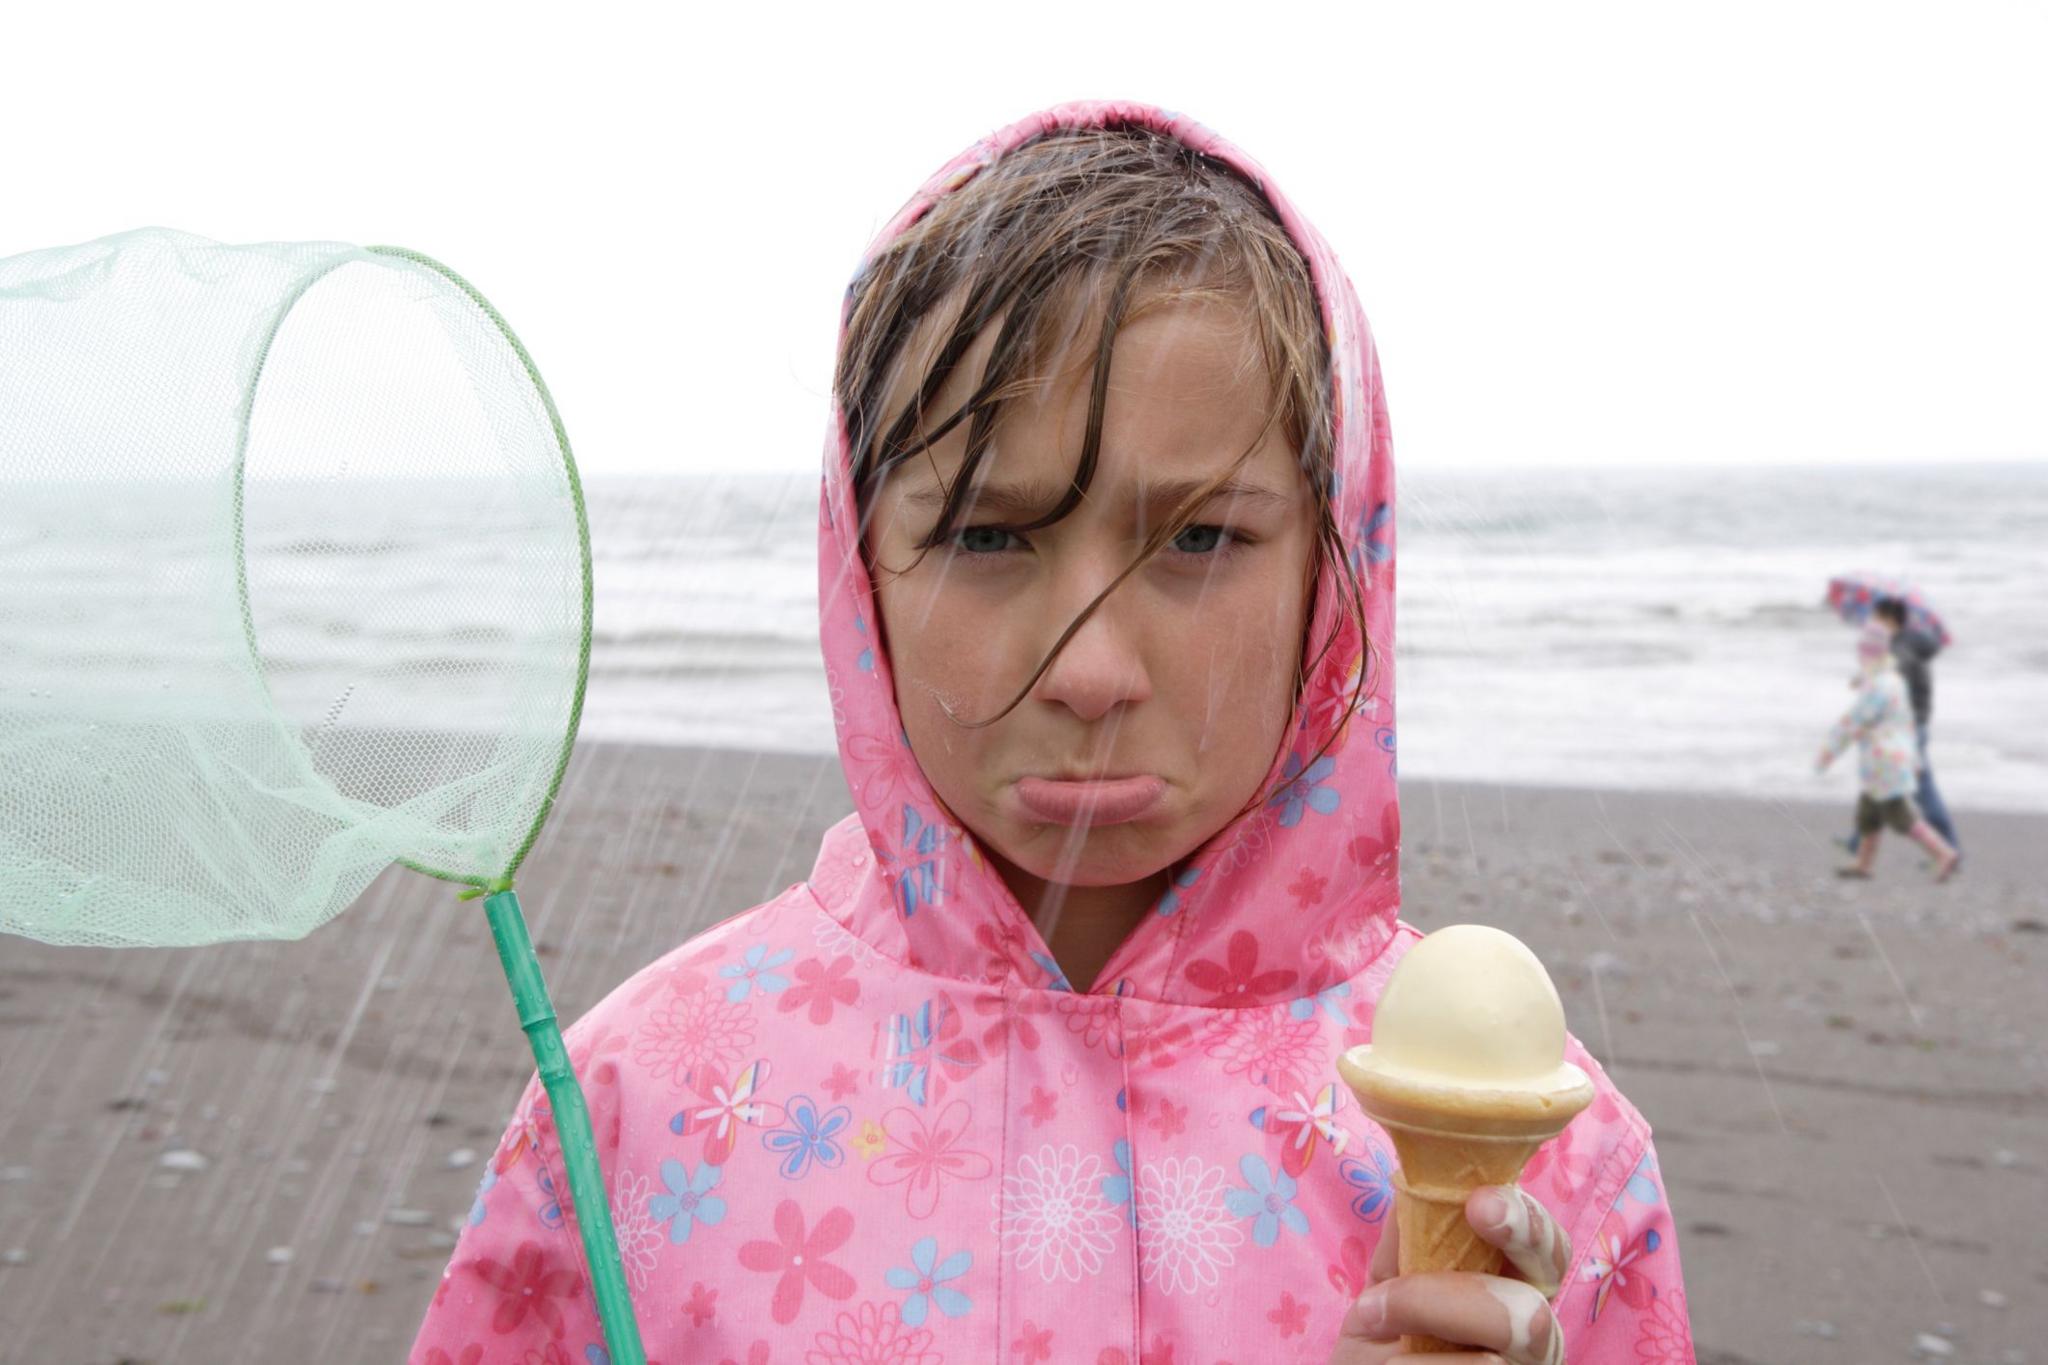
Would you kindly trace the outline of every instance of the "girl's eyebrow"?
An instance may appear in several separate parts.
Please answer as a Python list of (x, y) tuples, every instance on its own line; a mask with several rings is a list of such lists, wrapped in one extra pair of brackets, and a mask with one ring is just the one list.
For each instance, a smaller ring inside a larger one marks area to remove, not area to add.
[[(1053, 506), (1071, 485), (1067, 483), (985, 483), (971, 493), (966, 504), (977, 512), (1002, 514), (1027, 519)], [(1144, 503), (1148, 515), (1162, 518), (1181, 503), (1201, 491), (1208, 481), (1204, 478), (1155, 480), (1144, 485)], [(1288, 495), (1260, 483), (1234, 477), (1215, 488), (1205, 502), (1234, 497), (1260, 504), (1285, 507), (1293, 501)], [(934, 510), (945, 505), (947, 488), (928, 486), (907, 491), (902, 498), (909, 507)]]

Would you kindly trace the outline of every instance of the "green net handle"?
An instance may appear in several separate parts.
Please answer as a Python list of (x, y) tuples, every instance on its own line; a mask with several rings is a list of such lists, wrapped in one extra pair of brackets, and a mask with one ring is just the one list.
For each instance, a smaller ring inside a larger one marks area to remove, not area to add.
[(644, 1365), (645, 1356), (625, 1279), (584, 1095), (573, 1072), (516, 893), (508, 889), (485, 897), (485, 911), (514, 1000), (550, 1103), (611, 1365)]

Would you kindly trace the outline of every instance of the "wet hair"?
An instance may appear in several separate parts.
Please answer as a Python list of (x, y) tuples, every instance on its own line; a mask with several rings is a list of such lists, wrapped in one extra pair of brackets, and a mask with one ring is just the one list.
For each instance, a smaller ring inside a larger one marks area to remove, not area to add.
[(1902, 628), (1906, 620), (1906, 607), (1904, 601), (1895, 597), (1880, 597), (1873, 604), (1873, 614), (1877, 619), (1888, 622)]
[[(1098, 464), (1114, 342), (1120, 328), (1161, 304), (1187, 300), (1231, 302), (1247, 312), (1271, 389), (1260, 435), (1229, 466), (1152, 531), (1134, 559), (1076, 616), (1007, 705), (984, 721), (954, 720), (971, 729), (993, 724), (1016, 707), (1110, 592), (1192, 524), (1211, 492), (1235, 475), (1279, 423), (1296, 454), (1320, 524), (1307, 573), (1307, 620), (1315, 619), (1314, 591), (1322, 563), (1334, 565), (1361, 640), (1367, 641), (1362, 589), (1344, 547), (1330, 499), (1333, 458), (1330, 363), (1325, 329), (1308, 265), (1260, 190), (1232, 167), (1147, 128), (1132, 125), (1053, 132), (1012, 149), (939, 201), (867, 262), (849, 289), (833, 391), (847, 436), (862, 545), (877, 495), (891, 471), (966, 424), (966, 452), (935, 526), (919, 543), (917, 560), (951, 539), (1008, 399), (1038, 389), (1049, 366), (1074, 350), (1094, 353), (1086, 433), (1069, 489), (1038, 516), (999, 529), (1020, 534), (1059, 522), (1081, 502)], [(997, 328), (987, 363), (962, 406), (943, 414), (932, 406), (978, 337)], [(1308, 664), (1296, 653), (1295, 695), (1339, 634), (1335, 627)], [(1361, 667), (1351, 708), (1368, 686), (1369, 670)], [(1306, 763), (1328, 750), (1335, 731)]]

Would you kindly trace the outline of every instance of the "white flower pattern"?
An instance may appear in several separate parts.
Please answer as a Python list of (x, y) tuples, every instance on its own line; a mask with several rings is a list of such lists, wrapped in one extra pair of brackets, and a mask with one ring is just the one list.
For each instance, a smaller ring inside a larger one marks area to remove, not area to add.
[(612, 1216), (621, 1258), (632, 1288), (637, 1293), (646, 1291), (649, 1276), (655, 1267), (657, 1251), (663, 1240), (661, 1230), (648, 1213), (648, 1202), (653, 1193), (652, 1183), (644, 1176), (622, 1171), (612, 1201)]
[(998, 1213), (995, 1228), (1020, 1269), (1037, 1272), (1043, 1279), (1076, 1282), (1100, 1272), (1121, 1220), (1100, 1192), (1106, 1173), (1100, 1158), (1072, 1146), (1048, 1147), (1021, 1157), (994, 1197)]
[(1136, 1211), (1142, 1255), (1142, 1276), (1147, 1283), (1157, 1283), (1163, 1292), (1189, 1294), (1217, 1285), (1221, 1270), (1235, 1264), (1235, 1250), (1245, 1235), (1225, 1206), (1228, 1178), (1224, 1168), (1193, 1157), (1170, 1157), (1142, 1168), (1136, 1193)]

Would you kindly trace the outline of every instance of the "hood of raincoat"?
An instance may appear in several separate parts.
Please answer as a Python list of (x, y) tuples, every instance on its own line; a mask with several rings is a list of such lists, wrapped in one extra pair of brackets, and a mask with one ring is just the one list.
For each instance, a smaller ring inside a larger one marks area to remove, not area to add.
[[(1236, 166), (1262, 187), (1313, 268), (1334, 360), (1335, 497), (1375, 651), (1370, 690), (1355, 713), (1344, 705), (1367, 655), (1325, 567), (1307, 638), (1339, 637), (1306, 682), (1271, 771), (1286, 787), (1196, 849), (1087, 994), (1067, 989), (1034, 926), (967, 833), (939, 805), (905, 742), (857, 544), (844, 434), (833, 422), (819, 518), (821, 624), (841, 756), (857, 810), (825, 835), (810, 878), (679, 946), (623, 984), (568, 1031), (649, 1360), (925, 1365), (1020, 1361), (1083, 1365), (1325, 1364), (1395, 1206), (1392, 1145), (1335, 1078), (1335, 1056), (1370, 1037), (1371, 1015), (1395, 962), (1420, 935), (1395, 920), (1399, 892), (1392, 691), (1393, 561), (1391, 456), (1378, 370), (1359, 305), (1325, 246), (1250, 159), (1187, 118), (1135, 104), (1092, 103), (1058, 107), (993, 135), (944, 167), (888, 226), (884, 241), (1009, 148), (1061, 126), (1143, 123)], [(1549, 1210), (1574, 1250), (1556, 1306), (1577, 1365), (1640, 1365), (1691, 1359), (1677, 1251), (1647, 1126), (1575, 1039), (1566, 1054), (1596, 1081), (1597, 1099), (1525, 1168), (1522, 1185)], [(412, 1355), (417, 1365), (605, 1359), (549, 1102), (534, 1081), (495, 1152)]]
[[(1150, 128), (1235, 168), (1263, 193), (1310, 267), (1331, 356), (1335, 510), (1347, 557), (1362, 586), (1370, 650), (1346, 608), (1337, 564), (1322, 563), (1303, 650), (1314, 661), (1262, 788), (1277, 794), (1224, 827), (1176, 866), (1170, 889), (1100, 972), (1093, 992), (1242, 1008), (1306, 996), (1355, 974), (1393, 938), (1399, 901), (1399, 815), (1395, 782), (1393, 461), (1386, 406), (1373, 340), (1353, 290), (1324, 241), (1250, 157), (1186, 116), (1131, 103), (1089, 103), (1057, 107), (989, 136), (942, 167), (880, 233), (865, 260), (1012, 147), (1064, 127), (1133, 125)], [(857, 810), (826, 839), (810, 884), (849, 930), (890, 956), (939, 975), (1028, 986), (1060, 984), (1048, 947), (992, 864), (936, 797), (910, 751), (895, 700), (889, 659), (879, 640), (873, 585), (861, 558), (847, 432), (836, 414), (825, 447), (818, 539), (820, 628), (840, 755)], [(1369, 675), (1356, 710), (1347, 709), (1361, 668)], [(1201, 964), (1225, 963), (1228, 980)], [(1334, 628), (1334, 647), (1318, 651)]]

